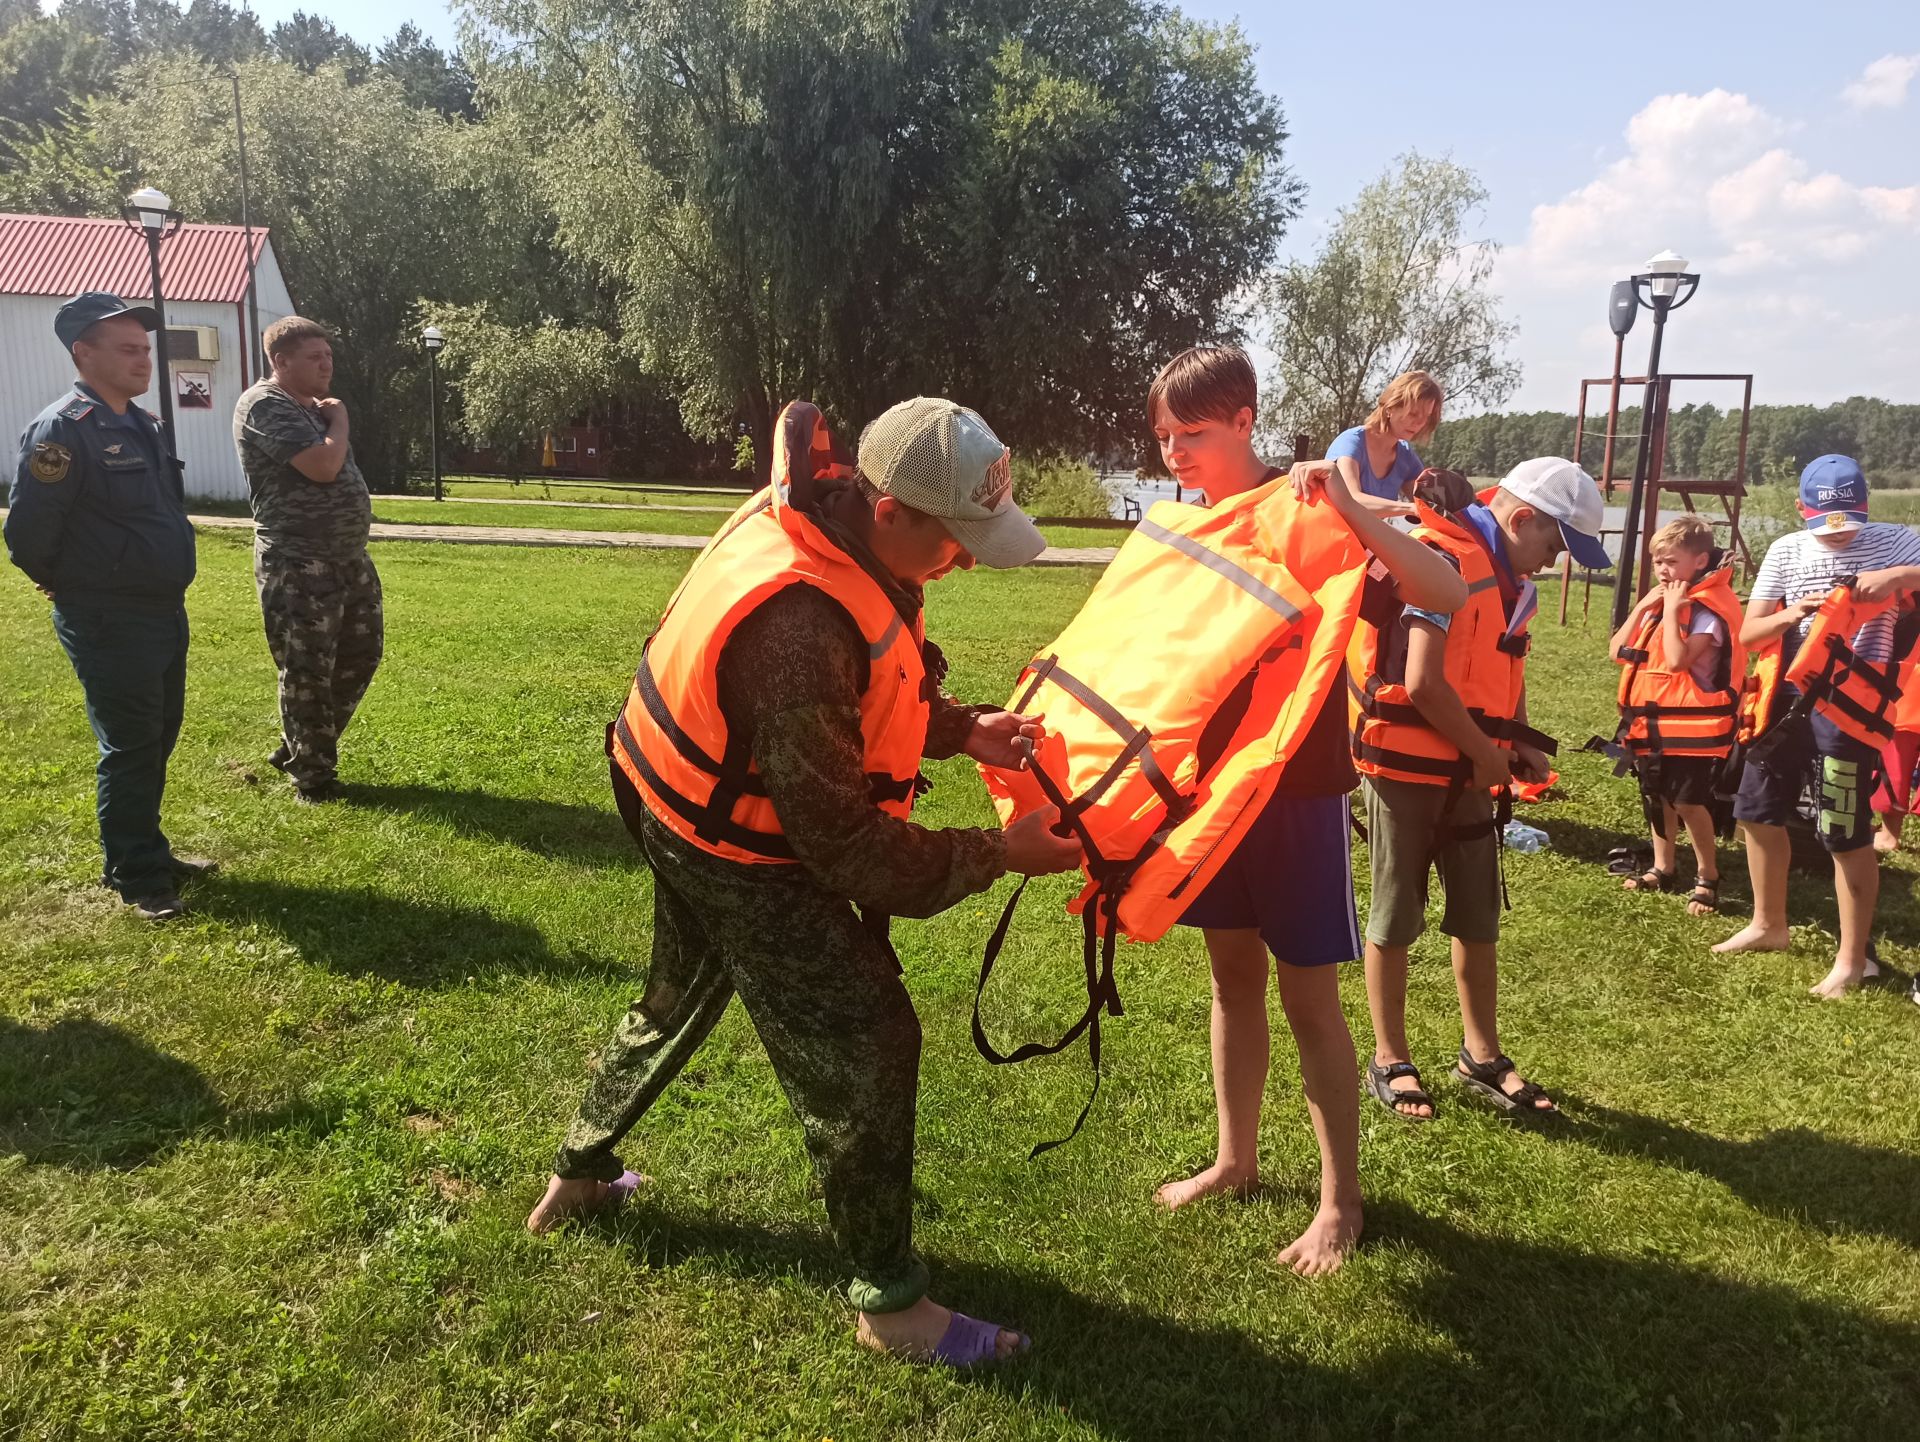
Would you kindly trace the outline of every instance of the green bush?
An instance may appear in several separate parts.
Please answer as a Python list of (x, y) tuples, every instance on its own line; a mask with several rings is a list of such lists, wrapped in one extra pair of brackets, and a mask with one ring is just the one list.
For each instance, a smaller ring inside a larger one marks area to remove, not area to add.
[(1047, 517), (1106, 518), (1112, 515), (1111, 498), (1090, 465), (1063, 455), (1016, 457), (1012, 462), (1013, 498), (1028, 514)]

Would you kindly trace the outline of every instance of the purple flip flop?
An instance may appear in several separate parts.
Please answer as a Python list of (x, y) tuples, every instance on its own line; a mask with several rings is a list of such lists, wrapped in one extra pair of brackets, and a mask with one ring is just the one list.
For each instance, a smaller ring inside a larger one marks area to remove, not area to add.
[[(954, 1310), (947, 1328), (932, 1354), (931, 1360), (959, 1369), (966, 1369), (999, 1361), (997, 1345), (999, 1333), (1004, 1329), (996, 1324), (979, 1320)], [(1012, 1355), (1017, 1355), (1030, 1347), (1032, 1341), (1024, 1334), (1016, 1333), (1020, 1340)]]
[(624, 1204), (634, 1193), (645, 1179), (642, 1175), (630, 1170), (625, 1170), (619, 1179), (609, 1184), (609, 1192), (603, 1204), (606, 1209), (614, 1209)]

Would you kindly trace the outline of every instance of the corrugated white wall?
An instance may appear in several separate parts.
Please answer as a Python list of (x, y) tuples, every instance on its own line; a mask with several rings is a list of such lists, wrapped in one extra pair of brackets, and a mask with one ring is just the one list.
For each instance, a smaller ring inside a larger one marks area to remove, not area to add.
[[(172, 370), (206, 372), (212, 380), (212, 409), (183, 408), (175, 402), (176, 441), (185, 468), (185, 485), (190, 499), (245, 501), (247, 489), (231, 440), (233, 408), (245, 381), (258, 379), (245, 369), (241, 307), (227, 304), (170, 301), (166, 307), (169, 326), (210, 325), (218, 331), (219, 359), (213, 362), (175, 361)], [(53, 319), (65, 297), (0, 295), (0, 438), (4, 438), (7, 482), (17, 461), (17, 442), (26, 425), (63, 391), (74, 375), (71, 360), (53, 333)], [(292, 312), (292, 302), (269, 250), (255, 277), (261, 328)], [(155, 386), (138, 402), (158, 414), (163, 367), (155, 365)], [(128, 303), (142, 303), (148, 298), (127, 296)]]

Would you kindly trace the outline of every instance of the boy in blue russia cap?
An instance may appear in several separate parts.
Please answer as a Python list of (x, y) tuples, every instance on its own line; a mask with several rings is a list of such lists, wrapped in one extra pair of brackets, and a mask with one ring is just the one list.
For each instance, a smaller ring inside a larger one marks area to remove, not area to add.
[[(1791, 946), (1786, 905), (1791, 844), (1787, 829), (1810, 782), (1819, 788), (1819, 836), (1833, 858), (1840, 933), (1838, 952), (1826, 977), (1811, 989), (1816, 997), (1837, 998), (1879, 975), (1869, 950), (1879, 879), (1870, 807), (1881, 765), (1879, 752), (1847, 736), (1822, 715), (1786, 715), (1797, 693), (1783, 684), (1777, 736), (1764, 758), (1748, 760), (1734, 803), (1734, 818), (1744, 827), (1755, 911), (1748, 926), (1713, 948), (1716, 952), (1785, 951)], [(1808, 633), (1811, 617), (1839, 580), (1853, 577), (1855, 598), (1869, 605), (1920, 590), (1920, 536), (1905, 526), (1870, 521), (1868, 480), (1853, 458), (1830, 453), (1808, 463), (1799, 482), (1799, 508), (1805, 528), (1782, 536), (1769, 547), (1753, 586), (1741, 631), (1742, 644), (1754, 651), (1784, 639), (1789, 658)], [(1894, 614), (1891, 608), (1868, 620), (1850, 641), (1854, 650), (1866, 660), (1885, 665), (1892, 655)]]
[(157, 313), (104, 292), (87, 292), (70, 299), (56, 314), (54, 333), (71, 355), (78, 379), (23, 432), (3, 532), (9, 557), (52, 602), (52, 625), (83, 687), (88, 718), (98, 743), (97, 812), (104, 859), (103, 879), (146, 920), (163, 920), (182, 913), (176, 883), (212, 865), (175, 856), (159, 824), (167, 762), (182, 724), (188, 634), (183, 594), (195, 576), (195, 545), (179, 472), (157, 419), (132, 401), (149, 388), (154, 370), (148, 333), (158, 325)]

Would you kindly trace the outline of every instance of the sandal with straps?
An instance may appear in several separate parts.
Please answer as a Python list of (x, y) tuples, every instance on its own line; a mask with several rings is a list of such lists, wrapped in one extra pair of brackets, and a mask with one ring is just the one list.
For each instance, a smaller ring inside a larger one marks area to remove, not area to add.
[[(1701, 878), (1696, 880), (1695, 886), (1687, 901), (1690, 914), (1699, 915), (1710, 915), (1718, 912), (1718, 895), (1720, 883), (1718, 878), (1710, 880)], [(1699, 910), (1693, 911), (1696, 906)]]
[(1466, 1087), (1482, 1095), (1506, 1112), (1533, 1115), (1558, 1115), (1558, 1108), (1546, 1091), (1531, 1081), (1524, 1081), (1516, 1091), (1508, 1093), (1501, 1084), (1507, 1075), (1516, 1071), (1515, 1064), (1504, 1053), (1487, 1062), (1476, 1061), (1463, 1043), (1455, 1072), (1456, 1078)]
[[(1430, 1122), (1437, 1109), (1432, 1097), (1422, 1086), (1420, 1072), (1410, 1061), (1393, 1062), (1383, 1067), (1370, 1059), (1367, 1065), (1367, 1086), (1369, 1091), (1388, 1111), (1401, 1120), (1412, 1122)], [(1396, 1090), (1390, 1084), (1393, 1079), (1412, 1076), (1416, 1084), (1412, 1087)], [(1430, 1109), (1427, 1115), (1399, 1110), (1403, 1104), (1412, 1106), (1425, 1105)]]
[(1656, 867), (1650, 867), (1638, 877), (1631, 877), (1623, 883), (1623, 890), (1635, 893), (1647, 892), (1665, 893), (1674, 889), (1677, 883), (1677, 873), (1670, 871), (1664, 871)]

